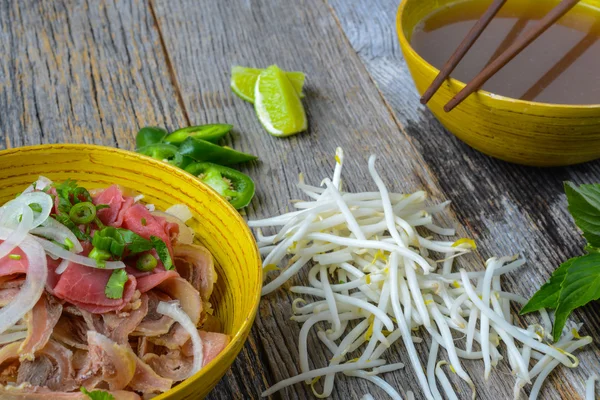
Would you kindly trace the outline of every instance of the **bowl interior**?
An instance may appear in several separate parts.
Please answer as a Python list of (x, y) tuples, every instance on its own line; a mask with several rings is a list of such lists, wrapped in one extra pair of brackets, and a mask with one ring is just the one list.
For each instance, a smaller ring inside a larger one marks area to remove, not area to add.
[(43, 145), (0, 151), (0, 202), (7, 202), (42, 174), (55, 182), (72, 178), (88, 188), (106, 187), (112, 184), (118, 184), (144, 194), (144, 202), (156, 204), (157, 209), (165, 209), (174, 204), (187, 204), (194, 217), (187, 223), (196, 231), (196, 240), (213, 254), (218, 278), (211, 300), (216, 315), (222, 324), (222, 331), (232, 336), (230, 344), (219, 356), (197, 374), (156, 399), (170, 399), (197, 398), (205, 396), (224, 374), (244, 343), (256, 313), (262, 282), (262, 270), (256, 244), (245, 222), (231, 206), (211, 189), (190, 175), (173, 167), (137, 154), (106, 147), (83, 145)]
[[(473, 3), (470, 12), (482, 14), (492, 2), (488, 0), (406, 0), (401, 3), (398, 12), (397, 25), (399, 38), (403, 45), (404, 51), (409, 51), (420, 60), (422, 68), (428, 68), (428, 74), (435, 76), (439, 73), (439, 69), (428, 62), (411, 46), (412, 34), (425, 18), (457, 3)], [(532, 4), (531, 0), (526, 2), (519, 0), (508, 0), (502, 7), (499, 13), (503, 15), (518, 15), (527, 16), (533, 13), (532, 6), (536, 8), (534, 15), (544, 15), (561, 2), (558, 0), (544, 0)], [(513, 104), (518, 103), (525, 105), (542, 106), (557, 108), (580, 108), (595, 109), (600, 108), (600, 103), (594, 104), (569, 104), (547, 103), (517, 99), (501, 95), (480, 89), (477, 93), (479, 99), (485, 102), (490, 100), (496, 107), (502, 99)], [(597, 19), (600, 14), (600, 0), (582, 0), (574, 8), (580, 17), (593, 20)], [(465, 87), (465, 82), (452, 78), (450, 78), (450, 86), (456, 93)], [(576, 18), (563, 18), (560, 23), (572, 28), (580, 21)]]

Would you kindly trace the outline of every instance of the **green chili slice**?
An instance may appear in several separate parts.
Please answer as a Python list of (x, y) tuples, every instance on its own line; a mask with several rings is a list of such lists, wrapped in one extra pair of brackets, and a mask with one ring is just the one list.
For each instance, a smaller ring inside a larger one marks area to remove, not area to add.
[(75, 204), (83, 202), (90, 202), (90, 204), (93, 200), (88, 190), (83, 187), (78, 187), (73, 190), (73, 201), (72, 199), (73, 204)]
[(94, 204), (90, 202), (81, 202), (72, 206), (69, 212), (69, 216), (72, 221), (77, 224), (87, 224), (93, 221), (96, 217), (96, 208)]
[(179, 149), (179, 151), (182, 155), (193, 159), (198, 162), (210, 162), (221, 165), (230, 165), (258, 159), (254, 155), (241, 152), (214, 144), (207, 141), (191, 137), (189, 137), (183, 141)]
[(248, 205), (255, 193), (255, 185), (251, 178), (237, 170), (207, 162), (190, 164), (186, 169), (186, 171), (198, 177), (201, 181), (210, 186), (229, 201), (235, 209), (240, 209)]
[(158, 144), (153, 144), (137, 149), (137, 152), (141, 154), (146, 155), (159, 160), (164, 161), (176, 166), (180, 166), (183, 161), (183, 155), (179, 151), (177, 147), (172, 145), (161, 143), (156, 143)]
[(168, 133), (165, 129), (158, 127), (149, 126), (143, 128), (139, 130), (136, 136), (136, 150), (144, 147), (162, 142), (162, 141)]
[(147, 272), (148, 271), (152, 271), (157, 265), (157, 259), (150, 253), (143, 253), (138, 259), (136, 263), (136, 268), (141, 271)]
[(111, 227), (106, 227), (101, 230), (96, 231), (92, 239), (92, 244), (94, 248), (99, 250), (108, 252), (113, 255), (119, 257), (123, 254), (125, 247), (125, 241), (123, 237), (117, 228)]
[(205, 140), (213, 143), (217, 143), (219, 139), (225, 136), (234, 126), (227, 124), (208, 124), (204, 125), (194, 126), (178, 129), (164, 138), (164, 142), (170, 144), (178, 145), (185, 141), (189, 137)]

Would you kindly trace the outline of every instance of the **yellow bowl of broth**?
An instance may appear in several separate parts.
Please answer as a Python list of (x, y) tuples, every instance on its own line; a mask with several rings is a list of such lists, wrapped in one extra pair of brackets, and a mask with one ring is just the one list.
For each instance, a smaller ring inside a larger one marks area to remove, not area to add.
[[(580, 163), (600, 158), (600, 0), (583, 0), (489, 80), (484, 86), (447, 114), (442, 107), (463, 88), (473, 77), (510, 44), (558, 4), (559, 0), (508, 0), (461, 62), (428, 103), (430, 110), (447, 129), (470, 146), (488, 155), (514, 163), (537, 166), (560, 166)], [(403, 0), (398, 11), (396, 25), (401, 48), (418, 91), (423, 94), (460, 42), (490, 4), (492, 0)]]

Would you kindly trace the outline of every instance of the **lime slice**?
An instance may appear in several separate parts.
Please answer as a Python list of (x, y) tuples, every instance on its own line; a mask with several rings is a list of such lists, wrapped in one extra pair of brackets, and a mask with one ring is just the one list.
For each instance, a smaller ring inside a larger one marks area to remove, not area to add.
[[(234, 93), (244, 100), (249, 102), (254, 103), (254, 88), (259, 75), (264, 69), (249, 68), (240, 66), (233, 66), (231, 76), (231, 87)], [(302, 99), (304, 95), (302, 91), (305, 79), (305, 74), (301, 72), (294, 71), (290, 72), (284, 72)]]
[(256, 83), (254, 95), (255, 101), (254, 106), (259, 120), (267, 131), (274, 136), (289, 136), (303, 131), (307, 129), (307, 121), (305, 111), (300, 98), (294, 87), (284, 71), (273, 65), (261, 72)]

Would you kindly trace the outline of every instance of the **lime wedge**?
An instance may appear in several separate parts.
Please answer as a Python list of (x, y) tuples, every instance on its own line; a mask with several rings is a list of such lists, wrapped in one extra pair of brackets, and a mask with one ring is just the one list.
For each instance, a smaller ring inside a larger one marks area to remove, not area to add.
[[(259, 75), (264, 70), (239, 66), (233, 66), (231, 74), (231, 88), (234, 93), (244, 100), (254, 104), (254, 88)], [(285, 73), (301, 98), (305, 97), (302, 91), (305, 79), (305, 74), (301, 72), (294, 71)]]
[(297, 92), (284, 71), (273, 65), (261, 72), (256, 83), (254, 95), (255, 101), (254, 106), (259, 120), (264, 127), (271, 135), (278, 136), (289, 136), (303, 131), (307, 129), (307, 120), (304, 108)]

